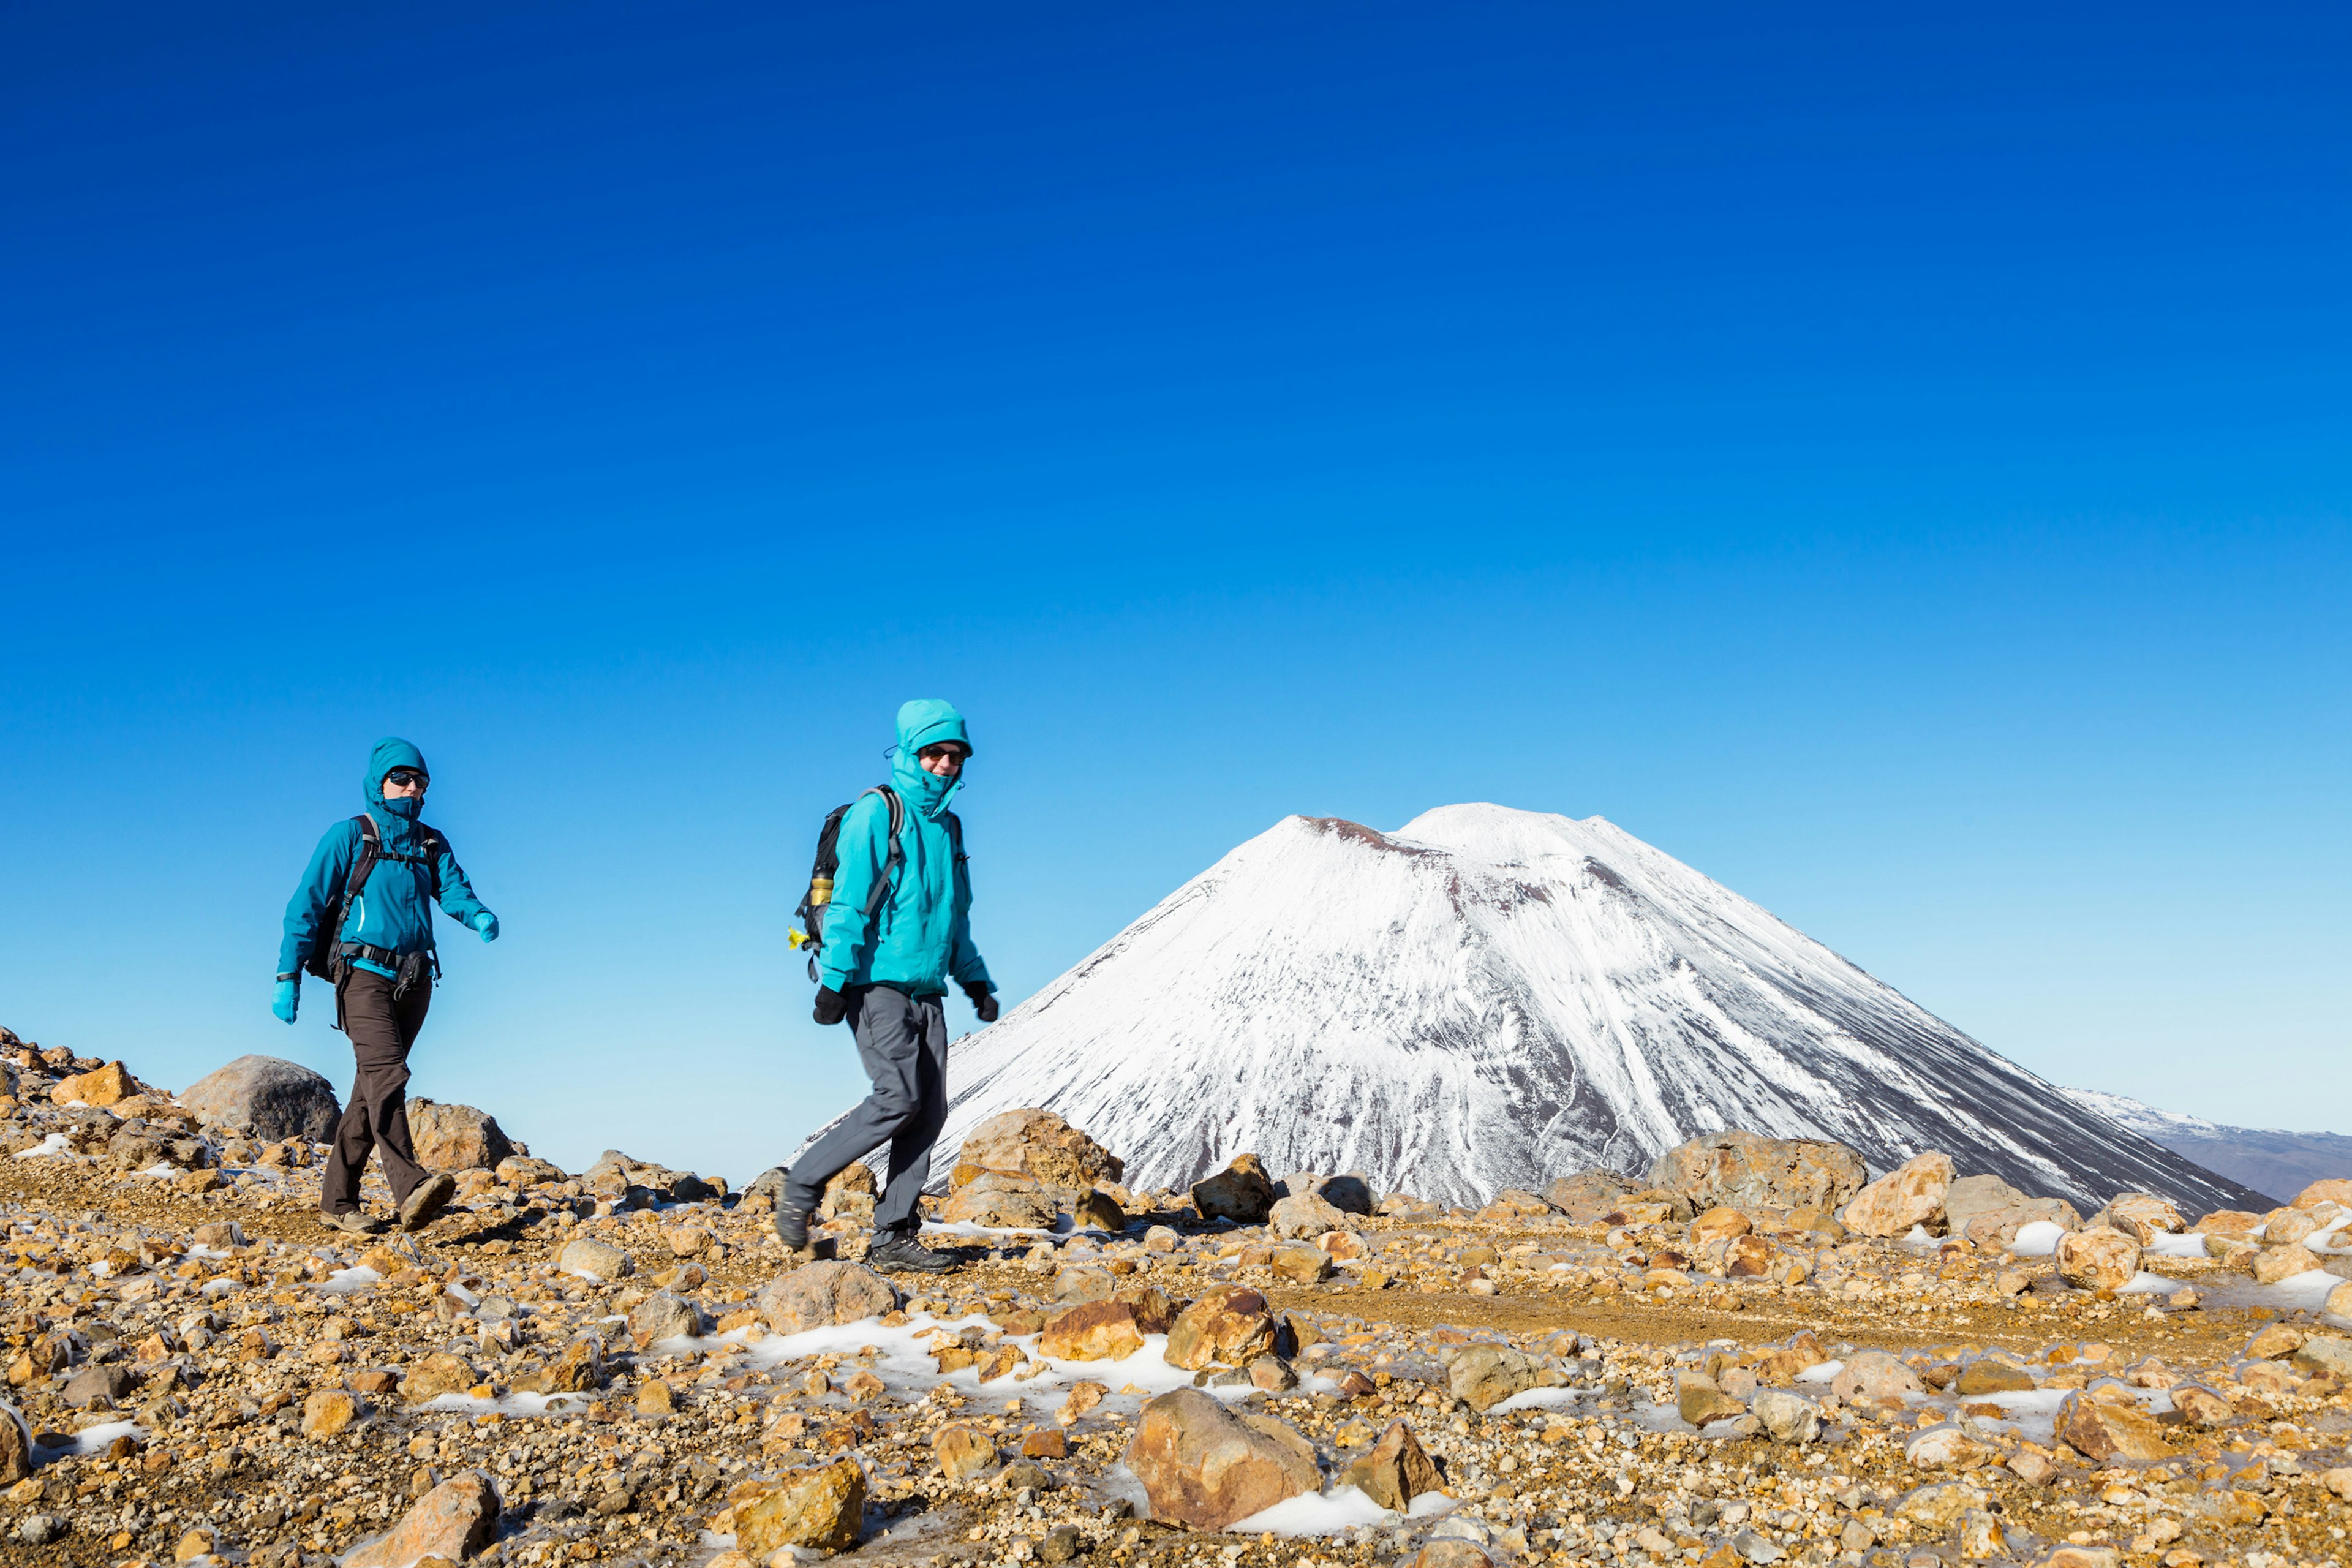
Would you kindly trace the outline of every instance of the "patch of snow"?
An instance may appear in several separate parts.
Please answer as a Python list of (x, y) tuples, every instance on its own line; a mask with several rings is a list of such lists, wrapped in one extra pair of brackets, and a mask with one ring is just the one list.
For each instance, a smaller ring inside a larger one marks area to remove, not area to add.
[(2132, 1279), (2119, 1289), (2118, 1293), (2159, 1293), (2168, 1295), (2184, 1287), (2185, 1281), (2144, 1270), (2137, 1272)]
[(322, 1293), (339, 1295), (351, 1294), (380, 1283), (383, 1277), (373, 1268), (364, 1265), (356, 1265), (350, 1268), (334, 1270), (312, 1288)]
[(1567, 1387), (1545, 1387), (1529, 1389), (1512, 1395), (1492, 1406), (1492, 1412), (1507, 1412), (1521, 1409), (1556, 1407), (1571, 1404), (1592, 1394), (1593, 1390)]
[(2144, 1247), (2144, 1251), (2161, 1257), (2189, 1258), (2201, 1258), (2207, 1257), (2203, 1232), (2189, 1232), (2185, 1233), (2159, 1233)]
[(168, 1162), (159, 1162), (155, 1164), (139, 1171), (137, 1174), (147, 1177), (161, 1178), (174, 1176), (180, 1173), (179, 1168)]
[(1378, 1526), (1395, 1523), (1400, 1516), (1378, 1503), (1355, 1486), (1342, 1486), (1327, 1494), (1307, 1493), (1294, 1497), (1226, 1526), (1228, 1532), (1239, 1534), (1271, 1534), (1286, 1538), (1331, 1534), (1360, 1526)]
[(2008, 1248), (2012, 1254), (2021, 1257), (2048, 1257), (2053, 1254), (2059, 1240), (2066, 1234), (2065, 1228), (2053, 1221), (2035, 1221), (2021, 1226)]
[(1793, 1381), (1801, 1383), (1830, 1384), (1844, 1368), (1845, 1363), (1840, 1360), (1831, 1360), (1802, 1370), (1794, 1374)]
[(65, 1131), (51, 1131), (38, 1144), (16, 1152), (14, 1158), (22, 1159), (56, 1155), (67, 1152), (69, 1141)]
[(68, 1458), (87, 1458), (100, 1454), (119, 1437), (126, 1436), (143, 1440), (148, 1435), (147, 1429), (132, 1420), (126, 1419), (99, 1424), (83, 1429), (64, 1445), (31, 1447), (32, 1463), (37, 1467)]

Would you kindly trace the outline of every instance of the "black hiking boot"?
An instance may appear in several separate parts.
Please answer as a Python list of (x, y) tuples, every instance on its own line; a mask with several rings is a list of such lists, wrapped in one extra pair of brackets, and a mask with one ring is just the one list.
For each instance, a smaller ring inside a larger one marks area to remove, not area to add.
[(797, 1252), (805, 1251), (809, 1245), (808, 1223), (811, 1216), (808, 1211), (794, 1208), (779, 1201), (774, 1213), (773, 1228), (778, 1240), (789, 1251)]
[(864, 1259), (866, 1267), (880, 1273), (918, 1272), (922, 1273), (943, 1273), (952, 1271), (960, 1266), (955, 1258), (924, 1247), (911, 1234), (898, 1233), (875, 1237)]
[(340, 1212), (321, 1211), (320, 1220), (323, 1225), (355, 1235), (369, 1236), (381, 1234), (387, 1228), (383, 1223), (373, 1218), (362, 1209)]

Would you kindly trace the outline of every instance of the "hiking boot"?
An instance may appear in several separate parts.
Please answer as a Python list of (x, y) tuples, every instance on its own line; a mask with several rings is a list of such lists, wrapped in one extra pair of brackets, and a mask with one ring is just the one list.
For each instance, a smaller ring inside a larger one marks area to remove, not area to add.
[(331, 1228), (357, 1235), (371, 1236), (383, 1233), (386, 1227), (383, 1222), (373, 1219), (362, 1210), (339, 1212), (320, 1211), (320, 1223)]
[(778, 1240), (787, 1250), (796, 1252), (804, 1251), (809, 1246), (808, 1222), (811, 1216), (808, 1211), (796, 1209), (779, 1202), (774, 1213), (773, 1228)]
[(924, 1247), (911, 1235), (897, 1234), (875, 1237), (864, 1259), (866, 1267), (884, 1274), (901, 1272), (942, 1273), (952, 1271), (959, 1266), (955, 1258)]
[(400, 1205), (399, 1215), (401, 1229), (410, 1232), (422, 1230), (440, 1215), (456, 1193), (455, 1179), (444, 1173), (429, 1176), (416, 1186)]

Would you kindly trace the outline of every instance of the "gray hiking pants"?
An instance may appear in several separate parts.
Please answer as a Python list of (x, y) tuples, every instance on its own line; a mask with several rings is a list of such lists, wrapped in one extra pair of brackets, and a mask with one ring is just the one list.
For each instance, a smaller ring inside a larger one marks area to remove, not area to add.
[(888, 1175), (874, 1217), (877, 1235), (919, 1228), (918, 1201), (929, 1175), (931, 1147), (945, 1121), (948, 1108), (945, 1080), (947, 1041), (941, 996), (912, 997), (883, 984), (849, 989), (847, 1018), (874, 1091), (791, 1167), (783, 1195), (787, 1205), (814, 1215), (826, 1181), (887, 1142), (889, 1146)]

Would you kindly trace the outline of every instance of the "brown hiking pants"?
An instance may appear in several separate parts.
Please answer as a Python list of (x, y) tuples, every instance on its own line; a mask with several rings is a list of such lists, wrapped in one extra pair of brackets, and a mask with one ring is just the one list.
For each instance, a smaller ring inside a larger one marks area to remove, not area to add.
[(430, 1008), (430, 979), (420, 979), (397, 997), (394, 979), (355, 967), (347, 971), (337, 991), (339, 1020), (354, 1051), (356, 1073), (322, 1180), (320, 1207), (330, 1215), (360, 1209), (360, 1184), (371, 1150), (379, 1151), (395, 1208), (428, 1174), (415, 1160), (405, 1110), (406, 1059)]

